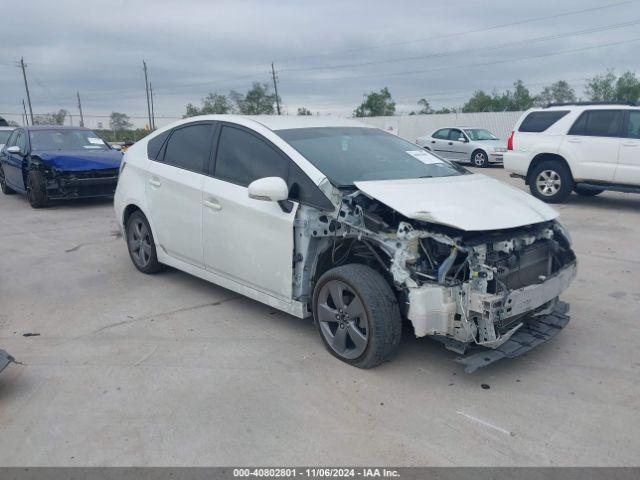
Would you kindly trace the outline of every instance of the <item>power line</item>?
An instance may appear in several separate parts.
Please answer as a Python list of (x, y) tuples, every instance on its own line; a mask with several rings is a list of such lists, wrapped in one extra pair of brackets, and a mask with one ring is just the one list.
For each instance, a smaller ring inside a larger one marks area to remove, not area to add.
[(372, 46), (353, 49), (346, 49), (310, 55), (291, 57), (287, 57), (279, 59), (280, 62), (295, 60), (315, 58), (344, 53), (360, 52), (395, 46), (406, 45), (432, 40), (443, 39), (483, 32), (541, 21), (559, 18), (611, 8), (632, 3), (637, 3), (639, 0), (629, 0), (620, 2), (611, 3), (594, 7), (557, 14), (532, 18), (514, 22), (476, 29), (446, 34), (442, 34), (405, 41), (380, 44)]
[[(594, 49), (620, 45), (640, 41), (640, 38), (608, 43), (574, 49), (553, 52), (529, 56), (489, 62), (445, 66), (422, 70), (405, 71), (401, 72), (378, 74), (372, 74), (349, 76), (334, 77), (328, 78), (314, 78), (315, 81), (323, 80), (336, 81), (334, 80), (356, 79), (378, 77), (386, 77), (402, 75), (408, 75), (428, 73), (453, 69), (463, 68), (484, 67), (488, 66), (535, 59), (580, 52)], [(303, 79), (305, 82), (309, 79)], [(296, 80), (287, 80), (291, 82)]]
[(358, 67), (419, 60), (431, 58), (440, 58), (465, 53), (482, 52), (521, 45), (526, 45), (574, 36), (584, 35), (594, 33), (632, 26), (640, 23), (640, 19), (637, 20), (591, 28), (582, 30), (551, 35), (514, 42), (495, 44), (487, 46), (467, 49), (462, 49), (425, 55), (421, 55), (364, 62), (323, 66), (282, 69), (281, 72), (297, 72), (306, 71), (329, 70)]

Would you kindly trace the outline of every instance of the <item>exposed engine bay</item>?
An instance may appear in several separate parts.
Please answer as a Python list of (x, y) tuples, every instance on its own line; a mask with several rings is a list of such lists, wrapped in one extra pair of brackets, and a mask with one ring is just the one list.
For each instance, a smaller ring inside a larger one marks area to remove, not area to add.
[(576, 273), (576, 258), (571, 248), (569, 236), (560, 223), (555, 220), (502, 230), (466, 231), (444, 225), (408, 218), (358, 190), (342, 191), (334, 197), (339, 205), (336, 212), (323, 214), (316, 209), (300, 205), (295, 225), (294, 281), (293, 290), (295, 300), (309, 302), (315, 279), (329, 268), (347, 263), (365, 263), (379, 271), (394, 286), (403, 315), (412, 322), (416, 337), (433, 336), (450, 349), (462, 354), (473, 344), (497, 350), (529, 321), (557, 311), (559, 294), (569, 286)]

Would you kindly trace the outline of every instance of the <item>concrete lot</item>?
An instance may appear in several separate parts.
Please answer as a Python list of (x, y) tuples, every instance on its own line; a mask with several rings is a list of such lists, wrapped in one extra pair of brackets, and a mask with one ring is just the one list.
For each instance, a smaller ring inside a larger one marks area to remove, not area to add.
[[(108, 201), (65, 204), (39, 211), (32, 210), (23, 196), (0, 196), (0, 345), (24, 363), (10, 366), (0, 376), (0, 466), (73, 465), (369, 465), (640, 465), (640, 247), (640, 196), (606, 193), (596, 198), (573, 198), (558, 210), (572, 234), (580, 262), (578, 278), (564, 297), (572, 306), (572, 322), (559, 336), (520, 359), (502, 361), (468, 376), (453, 360), (456, 355), (434, 342), (405, 335), (399, 356), (392, 362), (367, 372), (344, 365), (324, 351), (314, 326), (172, 269), (152, 277), (138, 273), (130, 262)], [(522, 182), (508, 178), (502, 168), (482, 171), (524, 189)]]

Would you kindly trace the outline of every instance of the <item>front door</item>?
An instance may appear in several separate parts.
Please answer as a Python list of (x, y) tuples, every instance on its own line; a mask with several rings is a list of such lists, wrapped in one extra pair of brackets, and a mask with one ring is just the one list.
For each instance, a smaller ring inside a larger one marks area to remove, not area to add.
[(629, 111), (623, 137), (620, 146), (618, 163), (614, 179), (616, 183), (640, 185), (640, 111)]
[(11, 153), (5, 151), (5, 163), (3, 167), (4, 169), (6, 183), (13, 188), (20, 191), (24, 191), (25, 189), (23, 170), (26, 163), (27, 148), (28, 144), (27, 139), (27, 133), (24, 129), (20, 129), (12, 136), (11, 145), (7, 144), (7, 147), (12, 146), (17, 146), (21, 149), (19, 154)]
[(146, 194), (157, 243), (164, 252), (173, 257), (203, 269), (202, 220), (202, 191), (205, 175), (208, 171), (211, 154), (211, 147), (215, 125), (211, 123), (194, 123), (176, 128), (168, 139), (164, 152), (158, 156), (160, 161), (151, 160), (147, 173)]
[[(451, 129), (449, 135), (449, 141), (447, 145), (448, 149), (448, 158), (452, 160), (461, 161), (470, 161), (471, 157), (471, 152), (468, 152), (468, 144), (465, 136), (461, 130), (457, 129)], [(462, 139), (466, 139), (463, 141), (459, 140)]]
[(205, 177), (203, 191), (203, 235), (205, 268), (230, 279), (283, 300), (290, 301), (292, 290), (293, 226), (297, 205), (287, 213), (275, 202), (252, 199), (248, 197), (247, 185), (256, 179), (267, 177), (280, 177), (287, 180), (290, 160), (260, 136), (241, 127), (226, 125), (220, 131), (215, 166), (214, 177)]

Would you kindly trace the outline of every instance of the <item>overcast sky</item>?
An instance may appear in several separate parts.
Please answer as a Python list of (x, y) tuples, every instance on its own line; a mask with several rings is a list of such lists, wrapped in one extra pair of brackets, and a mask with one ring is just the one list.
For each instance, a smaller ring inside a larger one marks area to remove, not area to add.
[[(25, 58), (34, 112), (47, 112), (63, 108), (77, 114), (75, 91), (80, 92), (89, 126), (109, 119), (89, 116), (121, 111), (135, 118), (137, 125), (143, 125), (146, 106), (142, 60), (146, 59), (155, 93), (156, 116), (181, 117), (188, 102), (197, 104), (209, 92), (247, 91), (254, 81), (270, 82), (270, 62), (274, 61), (278, 72), (280, 93), (287, 111), (293, 115), (300, 105), (322, 114), (349, 115), (362, 100), (363, 93), (388, 86), (400, 112), (408, 112), (424, 96), (436, 107), (461, 105), (475, 89), (503, 90), (520, 78), (535, 92), (557, 79), (567, 79), (581, 96), (585, 79), (612, 67), (618, 72), (638, 69), (640, 40), (640, 1), (612, 0), (482, 0), (394, 0), (371, 1), (327, 0), (213, 0), (153, 1), (27, 0), (4, 2), (1, 9), (0, 76), (0, 116), (21, 120), (5, 113), (20, 112), (25, 92), (20, 69), (15, 66), (21, 56)], [(158, 118), (159, 126), (173, 120)]]

